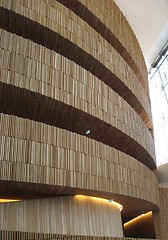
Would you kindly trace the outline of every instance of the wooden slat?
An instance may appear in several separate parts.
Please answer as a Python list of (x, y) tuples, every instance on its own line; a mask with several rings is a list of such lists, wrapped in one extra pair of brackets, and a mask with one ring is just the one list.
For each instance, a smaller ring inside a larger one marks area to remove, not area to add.
[[(12, 237), (12, 240), (108, 240), (106, 239), (111, 240), (153, 240), (151, 239), (147, 239), (133, 238), (129, 238), (111, 237), (101, 237), (83, 236), (75, 236), (69, 235), (53, 234), (35, 233), (22, 232), (10, 231), (5, 231), (1, 230), (0, 233), (0, 238), (4, 240), (10, 240)], [(159, 240), (158, 238), (157, 240)]]
[[(146, 148), (150, 155), (154, 158), (153, 139), (150, 133), (139, 116), (134, 111), (127, 102), (123, 100), (120, 96), (93, 75), (73, 62), (45, 48), (40, 47), (36, 44), (7, 32), (5, 32), (5, 38), (17, 38), (17, 42), (18, 46), (23, 45), (28, 49), (36, 49), (36, 46), (40, 52), (51, 58), (51, 67), (49, 60), (45, 65), (45, 60), (40, 60), (38, 54), (35, 59), (31, 59), (31, 52), (29, 51), (23, 55), (23, 52), (12, 49), (12, 52), (8, 51), (8, 45), (5, 49), (1, 49), (6, 52), (4, 54), (9, 56), (10, 62), (20, 62), (24, 63), (24, 69), (17, 70), (16, 68), (12, 69), (4, 63), (1, 64), (2, 70), (2, 82), (30, 90), (53, 98), (60, 101), (100, 119), (116, 128), (139, 143), (144, 148)], [(140, 152), (137, 148), (136, 155), (146, 164), (148, 164), (144, 156), (140, 156)], [(128, 147), (128, 141), (124, 140), (124, 143), (121, 139), (117, 146), (125, 144), (126, 151)], [(37, 74), (32, 72), (35, 69), (29, 66), (36, 66), (36, 70)], [(34, 106), (40, 107), (40, 103), (33, 103)], [(53, 66), (54, 61), (58, 61), (58, 65)], [(89, 82), (92, 82), (92, 86), (89, 88)], [(49, 104), (54, 110), (54, 104)], [(37, 115), (38, 112), (33, 112), (31, 114)], [(76, 124), (73, 119), (74, 124), (71, 123), (71, 127)], [(103, 132), (104, 138), (108, 137)], [(136, 145), (134, 146), (133, 152), (135, 152)], [(74, 69), (71, 75), (70, 69)], [(88, 127), (92, 125), (88, 121)], [(125, 116), (127, 116), (127, 121), (125, 121)], [(67, 119), (65, 114), (64, 121)], [(97, 125), (97, 132), (99, 128)], [(28, 58), (28, 64), (26, 55)], [(49, 106), (47, 106), (48, 110)]]
[[(8, 191), (8, 187), (5, 191), (6, 181), (18, 182), (12, 188), (15, 195), (19, 189), (18, 195), (25, 197), (30, 195), (35, 197), (38, 193), (42, 195), (46, 194), (59, 194), (59, 186), (64, 194), (76, 194), (79, 190), (88, 194), (97, 195), (101, 194), (109, 198), (116, 197), (124, 206), (124, 211), (128, 214), (127, 210), (139, 213), (137, 209), (147, 208), (149, 210), (156, 210), (159, 203), (158, 194), (158, 184), (156, 176), (144, 165), (135, 159), (115, 149), (87, 137), (83, 136), (58, 128), (13, 116), (0, 114), (1, 120), (1, 126), (0, 130), (1, 138), (1, 174), (0, 179), (3, 180), (1, 194), (7, 197)], [(27, 186), (23, 192), (23, 187), (19, 186), (19, 182), (27, 182)], [(35, 185), (33, 193), (31, 183), (37, 183), (37, 188)], [(141, 203), (138, 204), (138, 198), (143, 199)], [(132, 204), (135, 207), (131, 210)], [(39, 184), (43, 184), (40, 188)], [(10, 124), (5, 124), (7, 122)]]
[[(56, 8), (57, 8), (59, 18), (51, 19), (50, 16), (45, 16), (39, 17), (39, 23), (42, 25), (38, 25), (39, 31), (43, 36), (41, 40), (36, 33), (28, 32), (28, 29), (24, 32), (19, 33), (17, 23), (21, 21), (27, 25), (30, 25), (29, 28), (33, 29), (38, 26), (34, 26), (34, 20), (38, 19), (40, 13), (34, 12), (34, 18), (29, 21), (23, 17), (30, 18), (29, 14), (24, 14), (29, 11), (26, 9), (23, 13), (25, 6), (21, 8), (21, 5), (13, 3), (13, 10), (18, 13), (22, 13), (23, 16), (14, 13), (9, 17), (17, 18), (21, 18), (16, 21), (16, 26), (11, 26), (3, 19), (1, 27), (30, 39), (41, 44), (48, 48), (56, 50), (65, 56), (71, 59), (91, 72), (112, 88), (126, 100), (137, 112), (145, 122), (148, 127), (152, 127), (150, 119), (151, 119), (151, 113), (149, 99), (146, 97), (142, 86), (135, 75), (131, 70), (125, 71), (127, 64), (117, 52), (116, 52), (109, 43), (104, 44), (104, 39), (100, 37), (96, 31), (87, 25), (83, 27), (82, 19), (78, 18), (77, 24), (75, 21), (76, 19), (75, 14), (70, 14), (73, 20), (75, 25), (76, 34), (71, 31), (72, 38), (70, 38), (69, 29), (66, 28), (62, 22), (69, 20), (69, 11), (62, 5), (57, 2)], [(46, 28), (45, 21), (45, 17), (49, 21), (52, 28)], [(81, 39), (81, 36), (86, 36), (85, 32), (89, 32), (89, 39)], [(97, 41), (101, 42), (102, 49), (101, 53), (97, 46)], [(2, 16), (8, 15), (7, 11), (1, 8)], [(45, 8), (52, 6), (45, 4)], [(119, 62), (121, 62), (121, 67), (119, 68)], [(84, 29), (89, 28), (87, 31)]]

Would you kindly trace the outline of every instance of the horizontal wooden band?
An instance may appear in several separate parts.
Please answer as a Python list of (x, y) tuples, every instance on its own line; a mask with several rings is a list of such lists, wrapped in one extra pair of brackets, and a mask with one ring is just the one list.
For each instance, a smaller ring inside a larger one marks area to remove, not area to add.
[(75, 188), (79, 188), (85, 191), (91, 190), (96, 193), (104, 192), (104, 195), (117, 194), (138, 198), (158, 204), (158, 188), (157, 179), (153, 172), (135, 159), (115, 149), (87, 137), (76, 134), (69, 131), (26, 119), (1, 114), (1, 127), (0, 131), (1, 137), (1, 152), (0, 156), (1, 160), (1, 180), (6, 180), (22, 182), (26, 181), (30, 183), (47, 184), (55, 186), (64, 187), (66, 192), (66, 187), (73, 188), (71, 194), (75, 193)]
[[(81, 110), (111, 125), (124, 133), (137, 142), (148, 151), (151, 156), (154, 160), (153, 139), (151, 134), (138, 114), (132, 109), (128, 103), (104, 83), (98, 79), (92, 74), (68, 59), (50, 50), (39, 45), (3, 30), (0, 30), (4, 39), (8, 39), (1, 47), (1, 59), (0, 63), (1, 71), (1, 81), (5, 83), (9, 84), (35, 92), (42, 94)], [(16, 49), (16, 43), (20, 47)], [(34, 55), (34, 52), (39, 53)]]
[(151, 122), (144, 108), (139, 101), (128, 87), (113, 73), (105, 66), (101, 63), (95, 58), (61, 35), (42, 25), (36, 22), (18, 14), (10, 10), (6, 9), (2, 7), (0, 9), (1, 19), (0, 24), (1, 28), (33, 41), (59, 53), (68, 58), (74, 61), (81, 66), (106, 83), (110, 87), (115, 91), (130, 104), (143, 120), (149, 128), (151, 126)]
[[(18, 240), (106, 240), (107, 238), (107, 237), (83, 236), (62, 235), (58, 234), (51, 234), (26, 232), (10, 231), (0, 230), (0, 238), (4, 240), (11, 240), (9, 239)], [(128, 238), (118, 237), (108, 237), (108, 240), (128, 240)], [(143, 240), (145, 239), (136, 238), (129, 238), (129, 240)], [(151, 239), (146, 239), (144, 240), (153, 240)]]
[[(146, 85), (148, 85), (147, 78), (148, 80), (146, 66), (141, 48), (132, 29), (127, 20), (119, 8), (116, 4), (114, 0), (106, 0), (105, 2), (101, 3), (100, 1), (90, 0), (91, 1), (83, 0), (77, 0), (80, 2), (89, 10), (99, 19), (103, 22), (106, 26), (117, 38), (127, 50), (134, 61), (138, 67), (145, 81)], [(44, 2), (49, 3), (49, 1), (47, 0), (43, 0)], [(54, 0), (50, 0), (50, 2), (53, 1)]]
[(78, 0), (74, 2), (75, 1), (63, 0), (56, 0), (59, 2), (64, 5), (70, 9), (81, 18), (85, 21), (99, 33), (100, 33), (103, 38), (107, 40), (122, 57), (129, 65), (136, 75), (140, 81), (145, 90), (146, 94), (149, 95), (148, 90), (147, 84), (147, 80), (145, 81), (137, 65), (132, 57), (125, 47), (122, 44), (119, 40), (103, 22), (97, 17), (84, 5), (79, 1)]
[[(86, 196), (81, 196), (62, 196), (50, 198), (29, 200), (19, 201), (12, 204), (0, 204), (0, 212), (1, 218), (0, 225), (0, 229), (20, 231), (35, 232), (55, 234), (55, 233), (64, 235), (65, 234), (81, 236), (104, 236), (109, 237), (114, 236), (123, 237), (123, 230), (122, 226), (120, 208), (117, 203), (113, 202), (114, 203), (109, 202), (107, 199), (97, 198)], [(70, 219), (72, 224), (70, 226)]]
[(108, 145), (114, 147), (119, 150), (126, 153), (142, 162), (147, 166), (152, 169), (156, 168), (155, 162), (148, 152), (139, 144), (132, 138), (116, 128), (99, 119), (76, 108), (70, 106), (64, 103), (38, 93), (34, 92), (24, 89), (8, 84), (0, 83), (0, 111), (7, 114), (15, 115), (20, 117), (27, 118), (37, 121), (69, 130), (78, 133), (82, 135), (86, 134), (87, 128), (91, 129), (91, 133), (89, 137)]

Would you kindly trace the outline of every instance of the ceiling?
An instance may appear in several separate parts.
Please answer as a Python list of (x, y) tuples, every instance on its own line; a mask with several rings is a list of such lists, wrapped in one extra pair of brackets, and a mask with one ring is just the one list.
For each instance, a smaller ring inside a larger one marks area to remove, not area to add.
[(127, 19), (133, 30), (138, 40), (145, 58), (146, 63), (149, 70), (151, 65), (165, 44), (168, 39), (168, 0), (114, 0), (121, 10)]

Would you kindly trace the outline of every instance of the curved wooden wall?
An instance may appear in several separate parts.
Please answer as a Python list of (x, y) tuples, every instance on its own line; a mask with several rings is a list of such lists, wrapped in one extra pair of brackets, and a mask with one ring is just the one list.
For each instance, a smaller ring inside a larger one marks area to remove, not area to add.
[(159, 232), (159, 234), (158, 234), (161, 238), (165, 240), (168, 239), (168, 163), (158, 166), (157, 171), (159, 183), (160, 204), (160, 212), (156, 214), (157, 228)]
[[(37, 12), (35, 9), (29, 12), (29, 8), (25, 5), (21, 5), (14, 2), (9, 8), (15, 12), (10, 13), (2, 7), (1, 10), (1, 27), (7, 30), (27, 38), (50, 49), (53, 49), (59, 53), (72, 60), (94, 74), (112, 88), (128, 102), (138, 113), (149, 127), (151, 128), (151, 114), (149, 101), (144, 92), (142, 86), (136, 78), (126, 62), (122, 58), (114, 48), (103, 39), (97, 32), (84, 22), (77, 16), (71, 12), (72, 25), (68, 24), (69, 20), (69, 10), (62, 5), (56, 2), (55, 10), (52, 14), (52, 7), (48, 4), (41, 1), (37, 7), (40, 9), (43, 8), (45, 12)], [(3, 2), (2, 6), (8, 7), (8, 2)], [(32, 35), (32, 29), (36, 29), (40, 29), (37, 31), (34, 30)], [(51, 14), (43, 14), (47, 12)], [(22, 22), (22, 26), (20, 26), (20, 22)], [(9, 23), (13, 22), (12, 25)]]
[[(116, 137), (115, 140), (115, 146), (120, 150), (125, 151), (132, 156), (136, 157), (145, 164), (150, 167), (154, 167), (155, 165), (153, 161), (154, 157), (153, 138), (142, 120), (123, 98), (122, 98), (106, 85), (98, 80), (95, 76), (80, 67), (73, 62), (54, 52), (32, 43), (31, 41), (23, 39), (5, 31), (1, 30), (2, 36), (10, 40), (8, 45), (1, 48), (2, 59), (1, 68), (2, 66), (1, 79), (2, 82), (8, 84), (35, 92), (72, 106), (76, 112), (76, 115), (74, 112), (74, 117), (82, 111), (92, 116), (97, 122), (101, 120), (106, 127), (105, 132), (108, 127), (107, 124), (114, 128), (113, 133), (117, 129), (117, 134), (121, 134), (119, 141), (123, 140), (126, 145), (120, 147)], [(37, 48), (40, 54), (36, 56), (32, 56), (31, 52), (25, 53), (23, 51), (24, 47), (26, 49), (35, 49)], [(14, 38), (22, 50), (15, 49), (15, 44), (10, 52), (9, 50), (11, 41), (12, 43)], [(88, 122), (88, 127), (90, 127), (94, 133), (92, 137), (100, 131), (100, 122), (96, 128), (94, 131), (92, 124)], [(1, 109), (5, 108), (4, 112), (11, 114), (10, 110), (13, 106), (9, 107), (2, 106)], [(135, 145), (132, 154), (128, 148), (128, 141), (130, 142), (131, 146)], [(43, 52), (49, 58), (45, 61), (41, 56)], [(77, 125), (72, 123), (73, 131), (77, 131)], [(8, 100), (3, 99), (4, 105)], [(112, 144), (111, 137), (108, 144)], [(21, 112), (25, 111), (19, 106)], [(79, 124), (82, 131), (82, 123)], [(65, 122), (64, 127), (68, 128)], [(12, 112), (15, 116), (17, 112)], [(62, 124), (67, 120), (62, 120)], [(11, 103), (10, 105), (14, 104), (14, 100)], [(49, 108), (47, 104), (46, 106), (47, 110)], [(82, 133), (86, 132), (84, 128)], [(27, 101), (27, 96), (26, 99), (21, 101)], [(86, 124), (85, 122), (83, 128), (87, 125)], [(16, 63), (19, 62), (19, 67)], [(3, 98), (3, 92), (1, 96)], [(38, 97), (36, 96), (36, 102)], [(48, 114), (48, 120), (50, 117)]]
[[(9, 239), (18, 240), (29, 239), (36, 240), (42, 238), (40, 239), (55, 240), (105, 240), (107, 239), (106, 237), (80, 236), (65, 235), (55, 234), (49, 234), (36, 233), (13, 231), (8, 231), (0, 230), (0, 235), (1, 239), (6, 240), (11, 240)], [(109, 237), (108, 236), (108, 240), (145, 240), (143, 239), (145, 238), (132, 238), (114, 237)], [(149, 239), (145, 239), (146, 240), (152, 240), (151, 238)]]
[[(148, 95), (148, 79), (145, 62), (140, 47), (132, 30), (126, 19), (121, 12), (118, 7), (113, 1), (107, 0), (103, 5), (98, 1), (90, 0), (92, 1), (82, 0), (76, 1), (76, 3), (72, 4), (67, 0), (57, 0), (66, 5), (82, 18), (86, 21), (102, 35), (103, 35), (105, 39), (113, 45), (113, 46), (127, 62), (135, 73), (141, 82)], [(53, 5), (53, 0), (52, 3)]]
[(161, 239), (165, 239), (164, 240), (168, 239), (168, 188), (159, 188), (160, 196), (160, 225), (161, 229), (160, 227), (161, 233)]
[[(155, 175), (144, 165), (135, 159), (126, 154), (92, 139), (72, 132), (40, 123), (20, 118), (1, 114), (1, 126), (0, 130), (1, 138), (1, 152), (0, 156), (1, 162), (1, 180), (22, 182), (42, 184), (46, 184), (51, 185), (51, 191), (53, 186), (73, 188), (67, 193), (74, 194), (78, 193), (76, 189), (81, 189), (85, 194), (90, 193), (101, 196), (101, 191), (104, 196), (111, 198), (116, 194), (115, 200), (120, 202), (124, 207), (123, 212), (127, 210), (127, 197), (130, 197), (151, 202), (151, 206), (147, 206), (148, 211), (150, 207), (154, 210), (159, 203), (158, 196), (158, 183)], [(146, 209), (145, 205), (142, 201), (139, 207), (138, 200), (132, 200), (131, 205), (135, 204), (134, 208)], [(66, 194), (67, 189), (62, 191), (62, 194)], [(118, 197), (117, 195), (123, 195), (123, 197)], [(18, 189), (16, 184), (16, 191)], [(39, 192), (43, 193), (40, 189)], [(48, 194), (50, 192), (46, 190)]]
[[(153, 141), (150, 131), (152, 127), (150, 104), (148, 93), (147, 72), (139, 45), (129, 25), (113, 1), (77, 0), (72, 4), (68, 1), (56, 0), (40, 0), (36, 1), (18, 0), (0, 0), (0, 54), (0, 118), (1, 122), (0, 129), (1, 146), (0, 151), (1, 170), (0, 175), (0, 188), (2, 197), (18, 197), (22, 199), (81, 194), (110, 198), (114, 198), (124, 206), (122, 214), (126, 220), (139, 214), (143, 211), (157, 210), (159, 205), (158, 183), (155, 174), (151, 171), (156, 168)], [(86, 130), (90, 130), (90, 134), (86, 136)]]
[[(98, 198), (88, 197), (76, 197), (67, 197), (63, 197), (51, 198), (27, 201), (23, 201), (12, 204), (0, 204), (0, 215), (3, 220), (1, 221), (0, 226), (1, 230), (21, 231), (26, 232), (38, 232), (54, 234), (56, 232), (57, 234), (72, 235), (93, 236), (97, 236), (122, 237), (123, 233), (120, 210), (118, 206), (114, 203), (108, 202), (108, 200)], [(16, 216), (20, 216), (17, 222), (16, 220)]]

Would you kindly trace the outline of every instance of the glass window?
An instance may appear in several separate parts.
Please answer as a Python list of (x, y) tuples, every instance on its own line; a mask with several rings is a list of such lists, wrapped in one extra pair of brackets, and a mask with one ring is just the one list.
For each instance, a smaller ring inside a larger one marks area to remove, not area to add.
[(149, 85), (151, 100), (153, 119), (154, 131), (155, 145), (156, 155), (157, 165), (162, 165), (160, 164), (168, 163), (168, 50), (161, 58), (159, 62), (156, 67), (157, 68), (152, 68), (149, 74)]

